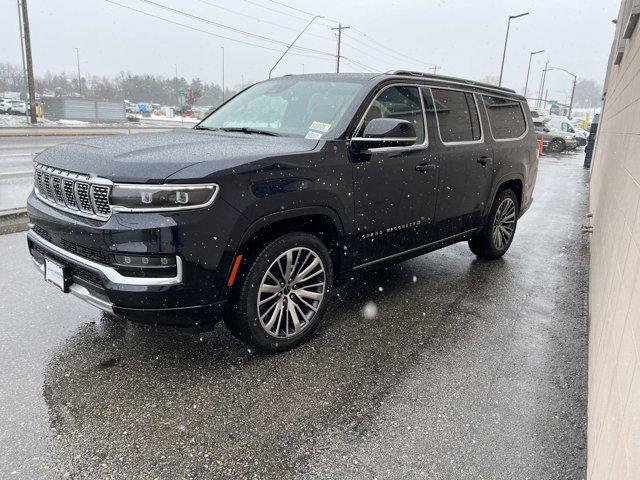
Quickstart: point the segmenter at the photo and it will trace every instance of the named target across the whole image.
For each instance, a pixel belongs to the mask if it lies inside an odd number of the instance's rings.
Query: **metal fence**
[[[125,110],[123,102],[116,102],[96,101],[72,98],[48,98],[44,100],[45,106],[45,111],[44,115],[46,119],[55,120],[74,120],[98,123],[104,123],[121,122],[125,120]]]

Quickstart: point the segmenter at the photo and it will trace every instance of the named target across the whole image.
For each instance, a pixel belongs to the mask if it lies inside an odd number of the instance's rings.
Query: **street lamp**
[[[546,50],[537,50],[539,51],[534,51],[530,52],[530,57],[528,65],[527,73],[524,91],[524,97],[526,98],[527,95],[528,83],[530,73],[530,69],[533,55],[540,54],[538,53],[542,53]]]
[[[224,59],[224,46],[221,46],[222,54],[222,103],[226,102],[225,101],[225,84]]]
[[[577,76],[574,74],[563,68],[550,66],[547,70],[559,70],[564,72],[573,77],[573,80],[572,89],[569,107],[568,115],[567,115],[570,120],[572,111],[574,97],[577,80]]]
[[[547,60],[545,64],[545,68],[543,69],[541,77],[540,84],[538,99],[537,106],[540,107],[542,106],[542,97],[546,80],[546,73],[548,69],[548,67],[549,61]]]
[[[530,14],[526,12],[521,14],[516,15],[512,15],[508,17],[508,23],[505,40],[503,52],[502,61],[499,79],[499,86],[501,86],[505,59],[508,40],[511,20],[525,16]]]
[[[296,42],[309,27],[317,18],[325,18],[322,16],[317,15],[312,18],[304,28],[293,41],[288,46],[281,56],[272,67],[269,72],[268,77],[270,79],[273,71],[280,62]]]

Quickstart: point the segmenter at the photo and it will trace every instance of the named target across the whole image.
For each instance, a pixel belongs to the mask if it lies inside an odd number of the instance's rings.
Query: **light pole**
[[[528,86],[528,82],[530,73],[530,69],[533,55],[540,54],[538,53],[542,53],[546,50],[537,50],[539,51],[534,51],[530,52],[530,57],[528,65],[527,73],[524,91],[524,96],[526,100]]]
[[[76,49],[77,64],[78,82],[79,94],[81,98],[82,96],[82,89],[81,78],[80,65],[79,54],[79,50],[76,46],[75,51]]]
[[[271,78],[272,73],[275,68],[280,62],[288,52],[291,48],[307,29],[317,18],[325,18],[317,15],[312,18],[304,28],[293,41],[288,46],[284,52],[281,56],[272,67],[269,72],[268,78]],[[339,56],[338,59],[339,62]]]
[[[224,69],[225,65],[224,58],[224,46],[221,46],[222,54],[222,103],[226,102],[225,101],[225,73]]]
[[[575,91],[577,80],[577,76],[574,74],[563,68],[559,67],[554,67],[552,66],[547,69],[552,70],[559,70],[564,72],[573,77],[572,89],[569,107],[568,115],[567,115],[570,120],[571,116]]]
[[[501,67],[499,79],[499,86],[501,86],[505,59],[508,40],[511,20],[525,16],[530,14],[526,12],[521,14],[516,15],[512,15],[508,17],[508,24],[505,39]]]
[[[544,89],[546,78],[546,74],[548,67],[549,61],[547,60],[545,64],[545,67],[542,72],[539,91],[538,98],[538,107],[542,107],[542,97]]]

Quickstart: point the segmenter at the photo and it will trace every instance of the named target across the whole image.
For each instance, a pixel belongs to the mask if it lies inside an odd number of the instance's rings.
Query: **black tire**
[[[275,239],[265,246],[253,261],[247,273],[242,280],[229,315],[225,317],[225,322],[232,334],[244,342],[262,351],[285,351],[308,339],[315,331],[319,325],[328,303],[333,283],[333,268],[330,254],[325,244],[316,236],[302,232],[292,232]],[[273,267],[277,259],[291,249],[295,249],[308,255],[310,250],[319,259],[323,272],[318,276],[324,279],[324,287],[319,287],[324,294],[308,319],[302,318],[303,322],[299,332],[288,337],[280,336],[268,332],[260,320],[258,312],[258,300],[259,290],[268,270]],[[282,309],[285,323],[292,326],[286,304],[296,299],[293,284],[288,290],[273,295],[281,295],[283,304]],[[296,264],[298,274],[302,267]],[[290,276],[295,277],[296,269]]]
[[[479,234],[469,241],[469,247],[476,256],[482,259],[492,260],[499,258],[505,254],[509,248],[515,235],[519,209],[517,198],[512,189],[505,189],[498,194],[482,229]],[[509,199],[513,207],[513,221],[511,235],[507,242],[500,242],[504,237],[499,232],[500,238],[494,237],[494,226],[504,212],[499,210],[503,204],[508,205]]]
[[[561,139],[556,138],[551,141],[548,146],[549,151],[555,153],[559,153],[565,150],[565,142]]]

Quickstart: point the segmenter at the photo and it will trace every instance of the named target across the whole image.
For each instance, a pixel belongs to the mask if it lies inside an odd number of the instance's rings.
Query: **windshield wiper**
[[[204,126],[200,125],[198,125],[194,127],[194,129],[199,130],[204,130],[215,131],[219,130],[219,128],[209,127]]]
[[[280,136],[279,134],[269,131],[244,127],[224,127],[219,129],[221,130],[229,132],[240,132],[250,134],[259,134],[271,136]]]

